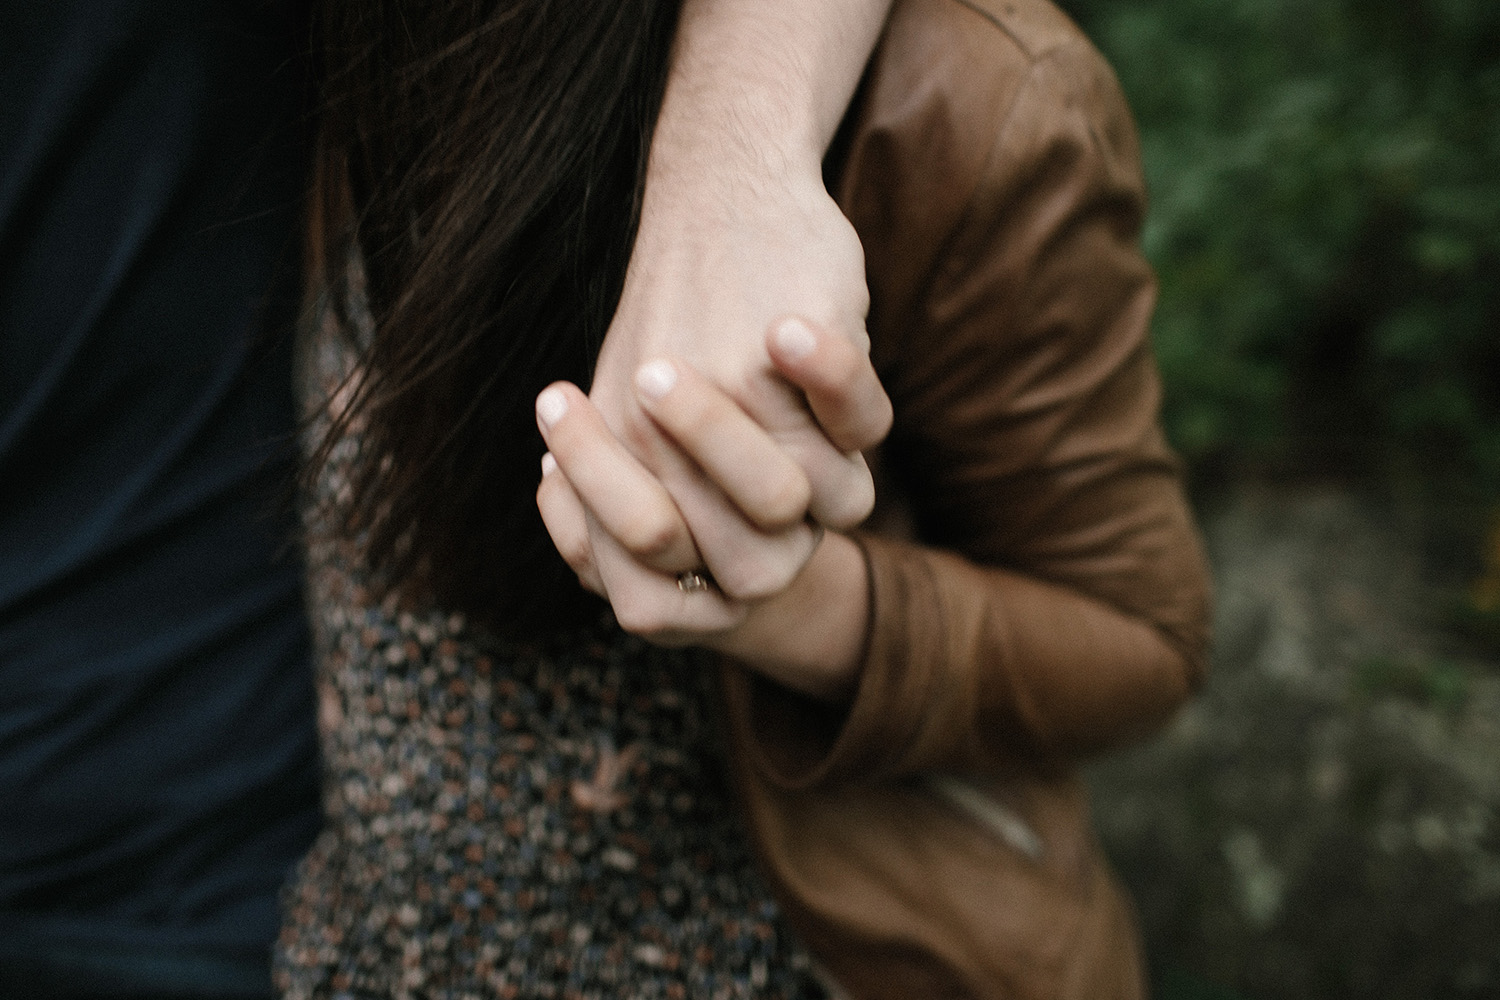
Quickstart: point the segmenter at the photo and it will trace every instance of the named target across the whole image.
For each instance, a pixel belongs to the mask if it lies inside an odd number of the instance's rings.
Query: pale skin
[[[626,558],[635,558],[625,544],[646,511],[670,519],[675,508],[659,481],[615,438],[596,409],[576,387],[560,381],[538,396],[538,423],[550,450],[544,460],[537,504],[555,545],[585,586],[610,600],[622,627],[661,644],[697,644],[727,653],[787,687],[833,702],[847,698],[856,679],[870,609],[864,555],[848,537],[833,531],[821,532],[811,558],[785,588],[768,595],[738,600],[717,588],[683,592],[674,572],[646,571],[625,590],[611,590],[597,558],[601,538]],[[644,411],[749,524],[773,522],[788,509],[788,498],[806,481],[772,438],[735,401],[687,363],[664,356],[638,368],[633,392]],[[868,416],[880,407],[865,397],[876,383],[865,352],[845,338],[791,319],[774,324],[766,345],[777,372],[800,391],[836,444],[882,436],[890,419],[871,424]]]
[[[624,628],[662,643],[703,645],[729,653],[780,682],[819,697],[840,700],[852,687],[869,614],[864,559],[851,540],[825,528],[852,528],[872,509],[874,487],[860,451],[877,443],[890,427],[890,405],[869,363],[864,322],[868,299],[858,238],[823,186],[820,164],[891,4],[886,0],[686,0],[649,162],[642,219],[617,315],[602,348],[589,397],[567,383],[551,386],[538,398],[538,421],[550,450],[537,500],[552,538],[584,585],[608,598]],[[679,572],[701,568],[713,573],[717,587],[687,594],[676,586]]]
[[[640,226],[618,312],[602,347],[589,397],[608,428],[674,500],[670,513],[647,504],[613,538],[591,523],[595,563],[610,595],[636,591],[647,576],[707,566],[727,594],[753,600],[783,591],[810,560],[820,534],[811,521],[834,528],[854,526],[873,505],[873,484],[858,451],[883,435],[890,408],[871,370],[851,400],[845,428],[831,428],[775,370],[765,340],[773,320],[793,314],[864,349],[868,299],[858,238],[821,183],[821,161],[889,9],[890,0],[685,0],[667,88],[652,145]],[[751,517],[676,448],[642,406],[632,385],[637,367],[663,355],[685,361],[728,395],[802,475],[774,503],[754,505]]]

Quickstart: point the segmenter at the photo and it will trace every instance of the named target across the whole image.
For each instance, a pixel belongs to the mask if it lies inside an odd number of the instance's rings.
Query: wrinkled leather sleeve
[[[882,508],[858,538],[867,556],[873,604],[865,659],[853,704],[833,710],[741,674],[728,685],[731,712],[742,713],[756,739],[748,749],[764,778],[789,789],[941,771],[991,775],[1022,767],[1048,769],[1158,727],[1191,691],[1203,671],[1208,630],[1208,576],[1176,462],[1158,428],[1159,382],[1147,339],[1156,286],[1138,244],[1145,201],[1135,129],[1111,71],[1090,44],[1054,9],[1041,4],[916,0],[898,4],[862,92],[836,194],[865,243],[873,359],[895,406],[895,427],[877,457]]]

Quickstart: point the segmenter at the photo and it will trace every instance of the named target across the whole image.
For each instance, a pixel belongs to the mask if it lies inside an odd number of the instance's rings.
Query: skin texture
[[[851,527],[869,514],[874,487],[859,451],[885,434],[891,409],[868,363],[841,356],[844,367],[818,376],[851,380],[837,394],[803,395],[774,367],[767,337],[774,322],[790,314],[843,339],[862,356],[869,346],[863,323],[868,304],[859,239],[822,185],[821,160],[888,12],[889,0],[804,0],[768,5],[761,0],[686,0],[669,81],[653,142],[640,225],[618,311],[599,355],[589,400],[616,447],[592,434],[593,460],[567,463],[598,508],[585,518],[589,564],[600,589],[641,624],[641,632],[665,635],[676,628],[655,628],[671,610],[665,598],[634,605],[683,570],[708,567],[729,600],[712,622],[724,627],[735,599],[758,601],[787,590],[819,548],[821,527]],[[713,408],[715,443],[689,442],[721,467],[703,470],[654,418],[636,386],[638,368],[669,356],[718,388],[717,397],[694,392],[689,401]],[[590,484],[618,466],[652,476],[610,497]]]
[[[869,615],[865,561],[857,545],[841,534],[810,529],[817,537],[810,560],[785,587],[752,596],[733,596],[718,587],[684,593],[674,573],[644,570],[624,587],[612,581],[608,562],[600,558],[600,539],[613,546],[611,553],[643,565],[636,552],[652,553],[671,540],[675,509],[663,486],[613,436],[592,402],[574,386],[558,382],[538,396],[538,423],[550,450],[543,463],[537,503],[550,536],[583,585],[609,599],[623,628],[659,643],[703,645],[731,655],[787,687],[828,700],[843,700],[852,689]],[[636,398],[659,432],[668,437],[750,525],[774,525],[796,509],[806,493],[806,479],[764,430],[708,379],[680,359],[659,358],[637,370]],[[891,413],[863,350],[843,337],[790,318],[777,324],[767,338],[767,351],[781,377],[798,389],[840,443],[883,437]]]

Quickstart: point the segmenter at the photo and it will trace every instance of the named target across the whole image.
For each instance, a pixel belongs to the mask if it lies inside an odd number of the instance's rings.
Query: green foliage
[[[1449,462],[1500,485],[1500,5],[1485,0],[1064,0],[1113,63],[1137,115],[1153,204],[1144,243],[1163,280],[1155,340],[1167,385],[1166,420],[1176,444],[1189,456],[1275,454],[1310,436],[1393,443]]]
[[[1353,681],[1354,690],[1361,695],[1374,698],[1399,697],[1423,705],[1452,712],[1461,709],[1468,700],[1470,683],[1466,669],[1457,662],[1441,658],[1413,657],[1373,657],[1357,664]]]

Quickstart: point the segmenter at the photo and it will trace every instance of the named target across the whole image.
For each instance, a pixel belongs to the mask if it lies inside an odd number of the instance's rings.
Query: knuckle
[[[648,511],[637,511],[622,528],[619,538],[621,545],[639,559],[654,559],[668,554],[675,546],[679,536],[677,518],[664,512]]]
[[[836,530],[844,530],[852,528],[864,521],[873,510],[875,501],[874,485],[867,468],[850,469],[848,474],[839,478],[837,484],[814,500],[814,512],[818,521],[827,527]]]
[[[807,514],[812,495],[811,486],[806,477],[797,470],[779,476],[766,487],[766,492],[752,516],[757,526],[767,530],[782,530],[790,527],[801,521]]]

